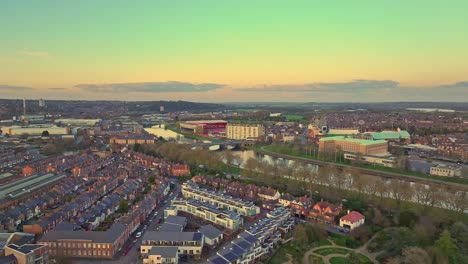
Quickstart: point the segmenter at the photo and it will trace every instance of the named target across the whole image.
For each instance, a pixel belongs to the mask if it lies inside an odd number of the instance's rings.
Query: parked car
[[[143,233],[139,232],[136,234],[136,238],[140,238],[142,234]]]

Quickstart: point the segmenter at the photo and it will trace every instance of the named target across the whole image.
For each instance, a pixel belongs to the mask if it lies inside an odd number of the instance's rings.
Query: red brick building
[[[336,205],[326,202],[322,200],[314,205],[312,209],[310,210],[309,217],[314,220],[323,221],[330,224],[334,222],[334,218],[340,214],[342,209],[342,204],[338,205]]]
[[[189,165],[185,164],[173,164],[171,167],[171,172],[172,176],[177,176],[175,177],[181,176],[185,176],[190,175],[190,169]]]

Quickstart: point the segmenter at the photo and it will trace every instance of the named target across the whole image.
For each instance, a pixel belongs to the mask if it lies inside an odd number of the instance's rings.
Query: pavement
[[[161,206],[157,207],[153,213],[149,215],[147,220],[143,223],[140,226],[130,237],[126,243],[122,246],[122,250],[117,253],[114,257],[114,259],[108,260],[86,259],[75,259],[71,260],[71,263],[76,264],[98,263],[109,264],[140,264],[144,262],[140,258],[140,251],[139,249],[141,245],[144,232],[148,230],[151,231],[155,231],[159,225],[158,220],[164,218],[164,210],[170,205],[170,201],[180,194],[181,190],[181,185],[174,179],[171,181],[174,185],[174,187],[169,194]],[[136,234],[141,231],[141,237],[136,238]],[[156,216],[154,216],[154,212],[158,212]]]

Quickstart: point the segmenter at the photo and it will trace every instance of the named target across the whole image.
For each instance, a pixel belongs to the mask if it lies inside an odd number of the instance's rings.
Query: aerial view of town
[[[387,1],[338,2],[300,1],[296,2],[264,1],[35,1],[8,1],[0,4],[0,234],[0,264],[175,264],[182,263],[240,264],[468,264],[468,63],[468,15],[468,3],[461,1]]]

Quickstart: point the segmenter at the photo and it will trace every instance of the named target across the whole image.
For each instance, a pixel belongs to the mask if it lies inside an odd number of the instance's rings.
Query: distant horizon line
[[[111,102],[171,102],[186,102],[199,103],[222,104],[248,104],[283,103],[299,104],[303,103],[307,103],[330,104],[330,103],[337,104],[360,104],[365,103],[369,104],[392,103],[467,103],[468,105],[468,101],[416,101],[412,100],[408,101],[367,101],[357,102],[335,101],[226,101],[222,102],[200,101],[176,100],[122,100],[114,99],[116,100],[108,99],[102,99],[98,100],[88,99],[49,99],[42,97],[33,99],[29,98],[22,98],[11,99],[13,98],[0,98],[0,100],[13,100],[11,101],[19,100],[34,101],[42,99],[46,101],[79,101],[98,102],[102,101]]]

